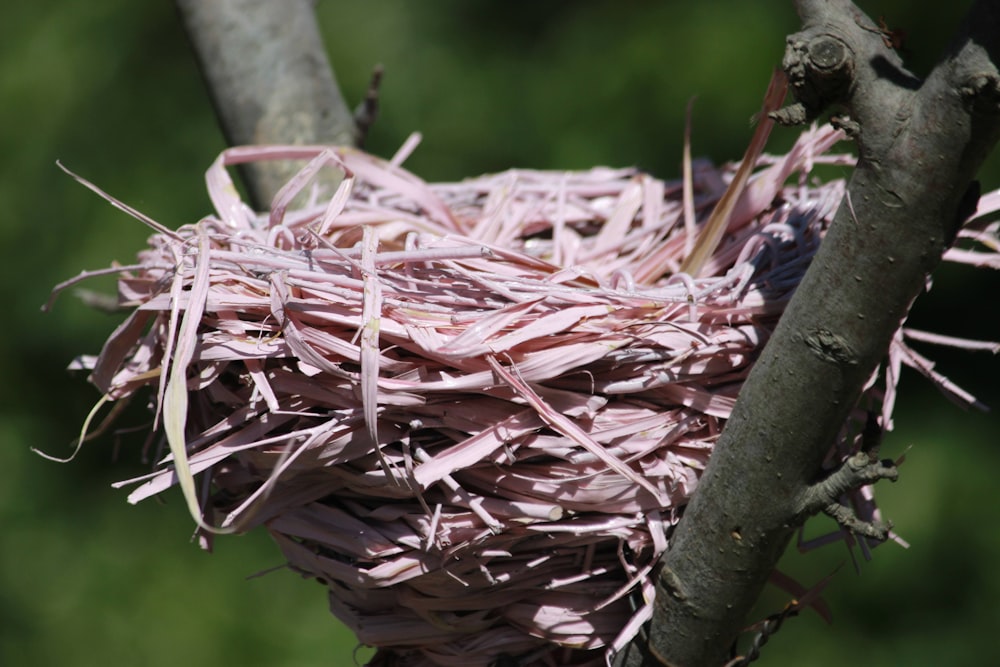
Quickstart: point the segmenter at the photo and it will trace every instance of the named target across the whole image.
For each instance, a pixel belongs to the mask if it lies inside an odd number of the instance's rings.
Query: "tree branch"
[[[357,134],[354,119],[340,92],[317,28],[311,0],[175,0],[195,50],[218,116],[229,144],[354,144]],[[298,168],[287,161],[249,167],[243,174],[255,205],[263,207]]]
[[[829,233],[746,383],[695,494],[671,540],[659,579],[649,649],[664,664],[687,667],[722,664],[750,609],[797,526],[803,506],[823,507],[808,491],[816,488],[822,462],[888,347],[890,339],[979,196],[971,178],[997,141],[1000,77],[996,68],[1000,23],[998,3],[977,1],[941,62],[922,84],[905,69],[882,30],[848,0],[801,0],[797,3],[804,30],[790,37],[784,65],[799,103],[776,118],[805,121],[834,106],[849,112],[841,122],[859,143],[859,160]],[[640,664],[633,650],[626,664]]]

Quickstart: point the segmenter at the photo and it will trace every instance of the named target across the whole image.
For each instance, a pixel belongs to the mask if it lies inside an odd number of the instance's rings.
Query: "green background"
[[[96,352],[116,321],[64,296],[50,315],[39,312],[52,285],[83,270],[131,260],[149,232],[60,173],[56,159],[170,227],[191,222],[210,211],[201,174],[224,146],[192,57],[170,2],[8,2],[0,12],[0,288],[8,309],[0,340],[0,665],[350,665],[355,642],[327,613],[324,589],[285,571],[246,581],[247,576],[283,562],[264,534],[219,539],[211,556],[188,541],[192,527],[177,493],[132,508],[110,482],[143,472],[140,436],[104,437],[68,465],[53,464],[29,452],[29,446],[63,454],[97,395],[93,388],[64,370],[75,354]],[[336,2],[319,2],[320,23],[343,89],[352,104],[361,98],[373,65],[384,63],[383,112],[369,141],[372,152],[388,155],[415,129],[425,140],[407,166],[428,180],[449,180],[514,166],[565,169],[636,164],[667,179],[678,176],[685,103],[695,94],[694,152],[721,161],[739,158],[751,132],[748,125],[797,18],[789,2],[462,2],[455,0]],[[827,594],[836,622],[828,628],[813,613],[791,620],[767,648],[760,664],[974,665],[993,655],[1000,614],[1000,538],[995,479],[1000,467],[997,417],[955,408],[913,373],[906,373],[894,432],[887,437],[884,453],[894,457],[910,447],[899,484],[879,487],[880,502],[912,548],[885,545],[858,575],[840,546],[786,558],[784,568],[811,584],[844,562]],[[954,335],[998,339],[996,273],[950,269],[937,273],[933,291],[917,303],[914,325]],[[926,72],[956,24],[965,4],[931,3],[925,11],[901,1],[863,3],[870,14],[907,30],[908,63]],[[996,356],[928,350],[942,371],[999,407]],[[995,155],[980,176],[986,189],[1000,188],[1000,159]],[[778,152],[792,143],[795,132],[778,129],[769,148]],[[772,591],[761,613],[781,608],[782,598]]]

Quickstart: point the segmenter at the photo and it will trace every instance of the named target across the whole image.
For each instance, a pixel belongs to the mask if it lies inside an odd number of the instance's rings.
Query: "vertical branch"
[[[693,498],[670,541],[659,578],[648,650],[656,657],[644,663],[686,667],[722,665],[747,616],[795,529],[808,515],[836,499],[822,497],[821,464],[915,298],[979,197],[972,178],[1000,135],[1000,2],[977,1],[945,57],[923,83],[906,71],[884,32],[848,0],[797,0],[804,30],[790,37],[783,65],[799,102],[774,116],[781,121],[809,121],[831,107],[848,110],[837,122],[859,143],[859,161],[848,186],[849,205],[842,204],[815,258],[745,384]],[[856,487],[895,473],[890,465],[848,461],[837,478],[854,475]],[[639,664],[643,657],[633,650],[624,664]]]
[[[354,143],[357,133],[353,117],[340,92],[316,25],[313,2],[308,0],[175,0],[193,45],[224,133],[230,145],[288,143],[303,144],[324,143],[345,145]],[[266,205],[281,186],[296,169],[294,164],[276,162],[250,167],[243,173],[254,203],[259,206]]]

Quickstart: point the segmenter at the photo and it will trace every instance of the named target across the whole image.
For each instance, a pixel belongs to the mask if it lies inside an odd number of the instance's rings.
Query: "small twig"
[[[785,620],[798,615],[804,606],[799,600],[791,600],[781,611],[767,617],[760,625],[761,629],[755,636],[750,646],[744,655],[739,656],[728,662],[724,667],[745,667],[759,659],[762,647],[767,644],[771,637],[780,630]]]
[[[115,295],[84,288],[81,288],[74,291],[74,295],[84,304],[93,309],[108,314],[116,314],[129,311],[128,308],[119,304],[118,299]]]
[[[851,507],[835,502],[823,509],[824,513],[834,519],[839,525],[855,534],[884,542],[888,537],[893,525],[891,521],[886,522],[878,521],[867,521],[860,519]]]
[[[354,121],[356,128],[356,135],[355,144],[357,148],[364,148],[370,129],[378,117],[379,109],[379,96],[382,77],[384,73],[384,67],[379,63],[373,70],[369,85],[363,100],[354,111]]]
[[[745,655],[738,656],[726,663],[726,667],[745,667],[759,658],[763,646],[767,644],[770,638],[780,630],[785,619],[796,616],[804,609],[812,607],[829,622],[828,618],[819,609],[818,604],[821,600],[822,593],[840,568],[839,565],[835,570],[814,585],[810,589],[803,590],[780,611],[751,626],[748,630],[759,629]]]
[[[799,517],[804,518],[821,511],[835,520],[839,525],[857,534],[879,540],[886,540],[892,527],[891,522],[861,520],[851,508],[840,503],[839,499],[850,490],[885,479],[895,482],[898,478],[898,469],[892,460],[878,458],[882,437],[882,431],[876,414],[869,412],[859,451],[847,459],[843,464],[824,479],[808,487],[802,497]]]

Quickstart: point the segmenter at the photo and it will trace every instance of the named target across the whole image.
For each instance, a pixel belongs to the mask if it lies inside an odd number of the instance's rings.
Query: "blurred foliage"
[[[75,354],[96,352],[116,321],[64,295],[49,315],[38,312],[52,285],[85,269],[130,262],[149,232],[59,172],[56,159],[170,227],[195,220],[210,210],[201,175],[223,145],[197,70],[170,2],[84,2],[7,3],[0,16],[0,238],[8,312],[0,366],[0,665],[352,665],[354,641],[328,614],[323,589],[283,570],[247,581],[247,576],[282,562],[264,534],[220,539],[211,557],[186,540],[192,528],[177,494],[133,508],[109,482],[143,473],[142,434],[111,435],[88,445],[72,464],[56,465],[29,452],[30,446],[63,455],[97,395],[81,377],[68,377],[64,369]],[[789,1],[664,2],[391,0],[375,3],[323,0],[317,8],[341,85],[352,103],[361,98],[374,64],[386,65],[381,115],[369,142],[371,151],[390,155],[412,130],[424,133],[424,143],[407,165],[428,180],[453,179],[514,166],[566,169],[635,164],[668,179],[679,173],[684,107],[694,95],[694,152],[721,161],[740,158],[772,67],[780,62],[785,35],[798,27]],[[993,631],[1000,626],[1000,540],[991,483],[1000,465],[996,417],[957,410],[912,373],[906,375],[894,432],[885,441],[885,455],[898,456],[911,445],[899,484],[879,487],[881,504],[913,547],[882,546],[857,574],[841,546],[786,557],[783,567],[809,585],[844,563],[826,594],[836,622],[828,628],[811,612],[789,621],[758,664],[973,665],[995,652]],[[935,276],[935,289],[917,303],[912,322],[921,328],[980,338],[1000,338],[996,317],[997,275],[945,268]],[[967,3],[911,3],[885,0],[863,3],[870,14],[906,31],[907,60],[919,74],[932,66]],[[995,406],[1000,404],[995,357],[930,350],[940,369]],[[986,189],[1000,187],[1000,161],[995,156],[980,175]],[[771,590],[760,605],[762,616],[784,605],[782,594]],[[778,152],[794,141],[794,131],[779,130],[770,148]],[[96,280],[89,287],[110,290],[111,282]]]

